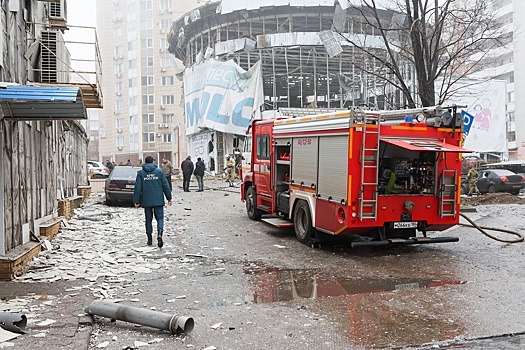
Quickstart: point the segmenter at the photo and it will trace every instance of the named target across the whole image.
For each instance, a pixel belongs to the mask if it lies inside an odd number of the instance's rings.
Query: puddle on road
[[[454,310],[458,307],[448,300],[446,291],[441,291],[433,287],[463,284],[462,280],[452,279],[419,279],[398,277],[386,278],[357,278],[332,274],[324,270],[285,270],[247,266],[244,271],[253,286],[252,295],[252,303],[267,303],[303,300],[305,306],[309,311],[319,315],[333,323],[337,330],[347,335],[350,343],[366,347],[385,348],[400,347],[438,342],[457,337],[463,333],[464,327],[460,319],[454,317]]]
[[[316,299],[320,298],[369,293],[376,293],[400,290],[411,290],[449,285],[463,284],[463,281],[452,279],[447,280],[425,279],[395,278],[354,278],[329,275],[325,272],[313,270],[269,269],[260,269],[254,270],[246,269],[244,273],[252,276],[255,286],[253,303],[270,303],[280,301],[287,301],[300,298]]]

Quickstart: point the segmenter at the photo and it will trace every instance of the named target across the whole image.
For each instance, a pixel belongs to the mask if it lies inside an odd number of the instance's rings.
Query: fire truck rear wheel
[[[304,200],[299,200],[296,205],[294,212],[294,228],[296,237],[298,241],[306,245],[310,246],[314,246],[315,232],[315,228],[313,227],[311,213],[308,204]]]
[[[247,213],[249,218],[253,220],[260,220],[263,212],[256,208],[256,193],[254,187],[250,186],[246,191],[246,207]]]

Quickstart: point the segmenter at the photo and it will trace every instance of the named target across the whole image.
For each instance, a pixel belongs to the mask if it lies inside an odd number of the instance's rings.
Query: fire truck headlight
[[[414,209],[415,205],[415,203],[411,201],[408,201],[408,200],[404,202],[404,206],[405,210],[410,211],[412,211]]]

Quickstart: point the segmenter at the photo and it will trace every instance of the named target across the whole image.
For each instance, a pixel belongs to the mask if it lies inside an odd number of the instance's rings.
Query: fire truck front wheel
[[[256,208],[256,192],[253,186],[250,186],[246,191],[246,207],[247,213],[249,218],[253,220],[260,220],[262,215],[262,211]]]
[[[310,246],[314,246],[315,234],[315,229],[312,224],[312,219],[309,207],[306,201],[299,200],[296,205],[294,212],[294,228],[296,237],[298,241],[306,245]]]

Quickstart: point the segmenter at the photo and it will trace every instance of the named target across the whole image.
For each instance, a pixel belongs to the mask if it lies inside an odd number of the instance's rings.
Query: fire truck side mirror
[[[303,186],[304,184],[304,182],[301,182],[300,185]]]
[[[313,188],[317,187],[315,185],[315,184],[312,183],[310,187]]]

